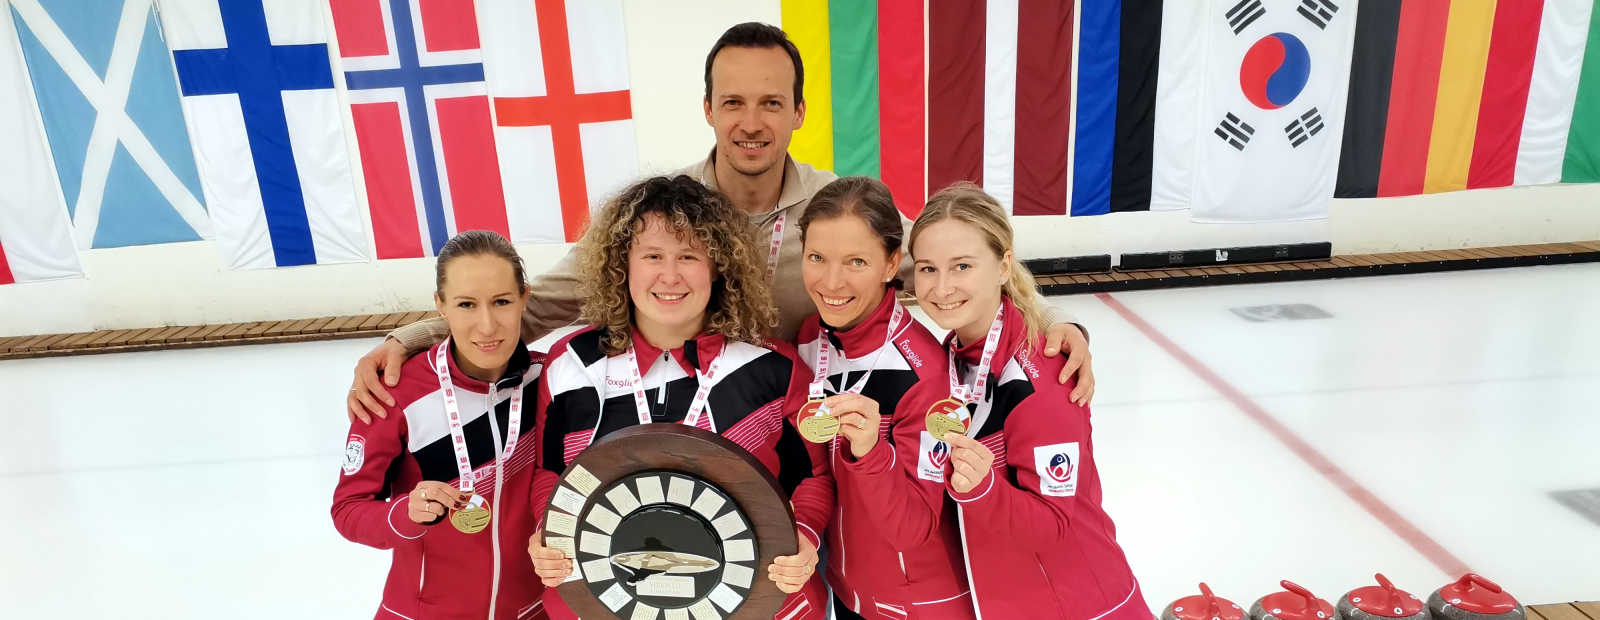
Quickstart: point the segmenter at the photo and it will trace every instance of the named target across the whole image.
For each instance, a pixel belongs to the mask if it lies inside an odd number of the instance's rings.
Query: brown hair
[[[609,330],[601,348],[609,355],[618,355],[630,348],[634,307],[628,289],[628,253],[637,235],[645,229],[645,216],[654,213],[662,217],[669,232],[688,237],[709,254],[716,276],[707,306],[707,331],[752,344],[761,344],[766,333],[778,323],[765,278],[765,256],[758,256],[753,223],[725,197],[688,176],[646,178],[624,189],[596,212],[575,249],[579,296],[582,301],[582,321]]]
[[[705,100],[710,101],[712,97],[712,69],[716,56],[726,47],[762,49],[776,48],[785,51],[791,60],[795,71],[795,77],[793,87],[793,105],[797,106],[804,102],[803,92],[804,70],[800,52],[782,29],[771,25],[759,22],[746,22],[734,26],[725,31],[717,41],[706,58],[704,78],[705,84]]]
[[[437,254],[436,263],[436,296],[442,298],[448,264],[457,258],[468,256],[495,256],[506,260],[511,264],[519,295],[526,293],[528,286],[524,266],[521,258],[513,246],[506,238],[495,232],[484,230],[473,230],[458,234],[447,241]]]
[[[890,189],[880,181],[867,176],[850,176],[836,179],[817,191],[811,199],[798,222],[800,240],[804,245],[811,222],[849,216],[860,218],[882,241],[885,256],[890,257],[903,246],[904,230],[900,213],[896,207]],[[903,282],[897,276],[890,282],[896,289],[903,289]]]
[[[911,231],[908,247],[912,247],[918,235],[933,224],[948,219],[964,222],[980,231],[997,258],[1001,258],[1010,250],[1013,255],[1006,281],[1002,286],[1002,294],[1009,298],[1023,316],[1026,328],[1026,346],[1031,349],[1045,326],[1038,292],[1032,275],[1015,255],[1013,230],[1009,224],[1009,217],[1000,203],[976,185],[969,182],[958,182],[934,194],[916,220]]]

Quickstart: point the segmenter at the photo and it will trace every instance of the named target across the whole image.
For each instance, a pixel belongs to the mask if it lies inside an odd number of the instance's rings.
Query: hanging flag
[[[928,195],[959,180],[979,183],[1015,214],[1065,214],[1067,201],[1067,157],[1071,111],[1071,76],[1073,9],[1070,3],[1026,3],[1015,0],[957,0],[928,4],[911,0],[848,1],[783,0],[783,27],[800,50],[806,69],[807,123],[796,133],[789,152],[798,160],[844,175],[879,176],[895,195],[898,207],[910,218],[918,215]]]
[[[1193,116],[1198,100],[1203,50],[1196,32],[1203,33],[1204,4],[1196,2],[1164,2],[1160,0],[1083,0],[1078,65],[1078,90],[1072,197],[1072,215],[1096,215],[1114,212],[1150,210],[1153,199],[1157,125],[1160,120],[1173,120],[1172,104],[1181,101],[1189,106],[1178,112]],[[1164,135],[1165,140],[1176,142],[1164,161],[1178,165],[1178,153],[1192,154],[1193,118],[1180,118],[1187,141]],[[1162,46],[1164,38],[1174,38],[1175,50],[1188,56],[1173,59]],[[1164,32],[1164,13],[1175,13],[1176,21]]]
[[[483,68],[475,11],[472,3],[424,2],[420,0],[334,0],[331,6],[366,188],[378,259],[434,256],[458,231],[489,230],[511,238]]]
[[[638,174],[621,0],[566,2],[562,0],[508,0],[481,4],[483,62],[496,120],[495,137],[512,241],[550,243],[577,241],[592,209]]]
[[[877,177],[885,181],[902,212],[912,218],[920,211],[929,190],[925,181],[924,4],[911,0],[782,0],[781,26],[800,52],[805,71],[806,118],[803,127],[794,132],[788,153],[796,160],[843,176],[862,175]]]
[[[1595,3],[1591,0],[1544,0],[1525,116],[1518,146],[1514,180],[1516,185],[1561,183],[1564,164],[1569,150],[1578,159],[1582,153],[1600,153],[1600,128],[1594,120],[1600,113],[1600,27],[1593,18]],[[1581,115],[1575,113],[1581,87],[1586,87],[1585,104],[1590,107]],[[1600,182],[1600,174],[1574,175],[1568,182]],[[1568,140],[1575,123],[1578,128],[1577,140]]]
[[[1590,15],[1586,47],[1562,168],[1562,183],[1587,183],[1600,182],[1600,15],[1595,15],[1593,10]],[[1579,10],[1575,7],[1569,10],[1574,16]]]
[[[1334,189],[1341,147],[1357,4],[1317,0],[1266,4],[1259,0],[1212,0],[1208,14],[1209,39],[1206,57],[1206,89],[1201,105],[1203,116],[1194,188],[1193,220],[1203,222],[1268,222],[1326,217]]]
[[[1600,175],[1581,173],[1568,162],[1600,161],[1600,125],[1580,108],[1586,83],[1596,93],[1587,99],[1600,109],[1600,60],[1591,79],[1585,79],[1596,44],[1590,27],[1595,0],[1546,0],[1431,3],[1378,0],[1364,4],[1357,28],[1357,43],[1337,195],[1344,198],[1398,196],[1514,185],[1600,181]]]
[[[1193,129],[1201,124],[1200,100],[1204,90],[1205,43],[1206,29],[1197,26],[1205,22],[1209,8],[1205,2],[1162,2],[1159,43],[1157,89],[1151,145],[1152,159],[1150,210],[1189,209],[1193,192],[1195,151],[1200,137]],[[1138,41],[1137,34],[1124,28],[1125,41]]]
[[[161,15],[178,74],[185,117],[192,131],[197,162],[220,249],[229,270],[367,261],[365,235],[356,201],[332,75],[322,11],[317,0],[160,0]]]
[[[72,2],[13,0],[10,4],[24,53],[79,249],[102,248],[201,240],[212,234],[180,105],[169,53],[159,31],[152,0],[79,0]]]
[[[53,181],[45,138],[41,131],[34,100],[28,93],[29,78],[11,19],[0,19],[0,137],[0,181],[0,242],[0,285],[83,276],[58,184]]]

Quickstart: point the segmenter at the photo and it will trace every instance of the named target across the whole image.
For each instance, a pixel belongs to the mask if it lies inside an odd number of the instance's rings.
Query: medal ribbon
[[[825,334],[820,338],[814,371],[814,380],[809,386],[809,400],[820,400],[826,397],[825,386],[829,371],[829,362],[832,350],[831,344]],[[859,394],[864,388],[884,348],[890,345],[894,335],[903,320],[905,312],[904,307],[895,301],[892,316],[888,324],[883,346],[878,349],[871,365],[863,376],[849,388],[840,393]],[[819,409],[815,415],[827,415],[825,410]]]
[[[723,356],[719,354],[711,363],[706,372],[702,373],[696,368],[696,374],[699,386],[682,425],[697,426],[707,402],[710,390],[714,385],[720,363]],[[651,414],[642,376],[638,366],[635,349],[631,345],[626,354],[638,417],[640,424],[651,424]]]
[[[471,465],[463,430],[460,411],[449,369],[447,357],[452,344],[449,337],[435,354],[435,367],[444,395],[444,402],[460,479],[459,487],[463,494],[472,493],[474,489],[473,469]],[[497,484],[506,465],[516,448],[520,434],[520,424],[522,405],[522,388],[517,386],[510,397],[510,410],[504,448],[496,461],[495,477]],[[489,399],[492,404],[495,386],[489,385]],[[490,424],[494,424],[492,406]]]
[[[778,261],[780,256],[783,239],[784,227],[786,220],[786,212],[780,214],[774,222],[773,232],[770,239],[769,256],[767,261],[766,280],[769,285],[773,282]]]
[[[960,380],[957,370],[954,348],[948,348],[950,393],[952,398],[965,404],[981,403],[985,397],[988,385],[988,377],[1004,326],[1004,304],[1002,303],[992,323],[986,338],[979,364],[975,369],[976,375],[974,385],[969,386]],[[970,412],[964,406],[957,409],[957,418],[965,424],[969,422]]]

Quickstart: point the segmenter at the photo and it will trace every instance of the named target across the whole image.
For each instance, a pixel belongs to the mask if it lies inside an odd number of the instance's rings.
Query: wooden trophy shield
[[[769,620],[787,597],[765,574],[775,557],[797,554],[796,524],[788,500],[777,480],[747,451],[718,434],[682,424],[636,425],[610,434],[583,451],[569,464],[550,500],[543,530],[543,544],[574,557],[574,573],[557,590],[570,608],[584,619],[630,620],[634,618],[720,618],[728,620]]]

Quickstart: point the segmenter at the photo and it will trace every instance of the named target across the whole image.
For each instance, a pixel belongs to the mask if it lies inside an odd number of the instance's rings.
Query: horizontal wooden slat
[[[260,337],[264,335],[266,331],[280,323],[280,321],[264,321],[253,326],[248,330],[240,334],[240,336],[248,338]]]
[[[144,329],[137,329],[129,330],[123,334],[112,339],[105,344],[105,346],[121,346],[126,344],[136,338],[153,330],[157,330],[162,328],[146,328]]]
[[[1588,616],[1581,612],[1578,608],[1568,604],[1558,604],[1554,605],[1546,605],[1538,606],[1538,613],[1548,620],[1591,620]]]
[[[207,325],[202,327],[196,331],[184,337],[185,342],[195,342],[202,341],[208,336],[219,329],[226,327],[226,325]]]
[[[378,324],[384,319],[386,315],[380,314],[366,316],[366,319],[361,322],[357,329],[363,331],[376,329]]]
[[[205,340],[211,341],[227,339],[229,335],[253,325],[252,323],[235,323],[223,325],[205,337]]]
[[[1592,620],[1600,620],[1600,602],[1579,602],[1572,605]]]
[[[390,330],[398,326],[400,322],[408,313],[400,312],[402,313],[394,313],[386,315],[383,320],[378,323],[377,329]]]
[[[304,334],[320,333],[325,326],[334,319],[329,317],[325,317],[312,320],[312,322],[303,328],[301,333]]]
[[[11,337],[0,338],[0,353],[3,353],[9,350],[11,346],[25,342],[36,337],[37,336],[13,336]]]
[[[78,334],[53,334],[27,348],[31,351],[39,351],[46,350],[51,346],[65,339],[76,336]]]
[[[117,330],[108,332],[86,343],[86,346],[93,348],[98,348],[106,346],[115,339],[120,337],[126,339],[130,332],[140,330]]]
[[[61,350],[86,346],[87,342],[102,335],[100,332],[83,332],[74,334],[68,337],[58,341],[49,347],[50,350]]]

